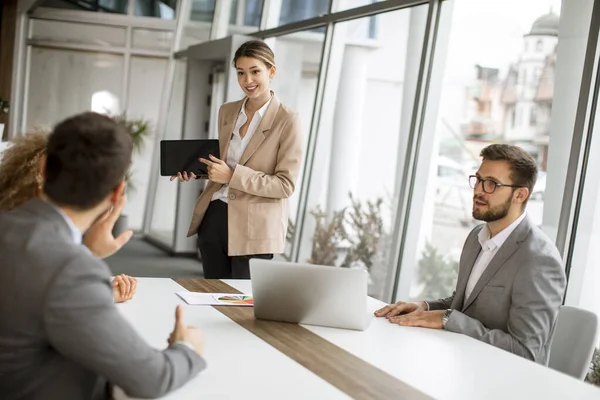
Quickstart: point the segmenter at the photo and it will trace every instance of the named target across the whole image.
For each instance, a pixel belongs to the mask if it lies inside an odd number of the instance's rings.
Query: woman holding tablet
[[[284,105],[270,89],[270,82],[276,72],[273,51],[261,40],[253,40],[243,44],[234,54],[233,65],[237,72],[238,82],[245,95],[242,100],[223,104],[220,108],[218,116],[218,128],[221,159],[212,156],[199,160],[207,165],[209,182],[196,204],[187,236],[198,235],[198,246],[202,257],[205,279],[250,279],[249,258],[272,258],[274,253],[284,253],[288,219],[287,199],[293,194],[302,158],[302,142],[298,114]],[[182,182],[197,177],[184,172],[172,177]]]

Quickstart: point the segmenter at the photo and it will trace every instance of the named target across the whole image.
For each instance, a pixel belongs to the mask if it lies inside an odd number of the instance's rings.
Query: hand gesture
[[[223,184],[228,184],[232,178],[233,172],[231,168],[227,165],[225,161],[215,157],[213,155],[209,155],[210,160],[199,158],[199,161],[207,165],[208,177],[212,182]]]
[[[178,179],[180,183],[181,182],[186,182],[192,179],[196,179],[197,178],[195,174],[192,172],[188,175],[186,171],[182,172],[184,173],[179,172],[178,171],[177,176],[172,176],[170,177],[170,181],[173,181],[174,179]]]
[[[121,274],[114,277],[112,282],[113,290],[113,298],[115,303],[119,303],[127,301],[132,299],[137,287],[137,279],[123,274]]]
[[[172,345],[177,342],[182,341],[191,344],[198,355],[202,355],[204,348],[204,341],[202,331],[194,327],[186,326],[183,321],[183,309],[179,304],[176,308],[175,319],[175,324],[173,332],[170,335],[168,339],[168,344]]]
[[[376,311],[375,311],[374,315],[378,317],[385,317],[389,319],[392,317],[397,316],[403,314],[409,314],[418,311],[427,311],[427,305],[423,302],[404,302],[400,301],[395,304],[388,305]]]
[[[87,231],[83,239],[83,244],[95,255],[100,258],[105,258],[113,254],[117,251],[130,240],[133,234],[133,230],[128,230],[119,235],[117,238],[113,237],[112,232],[114,226],[124,207],[126,200],[125,196],[121,196],[113,208],[109,210],[95,221]]]

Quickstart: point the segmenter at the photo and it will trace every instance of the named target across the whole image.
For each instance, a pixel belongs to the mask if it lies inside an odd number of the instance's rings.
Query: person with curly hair
[[[33,197],[38,195],[42,185],[42,178],[38,167],[46,146],[48,137],[48,133],[39,131],[20,136],[13,140],[9,148],[0,154],[0,192],[2,195],[0,198],[0,212],[9,211],[23,204]]]
[[[41,169],[49,136],[48,132],[40,130],[19,136],[11,141],[8,148],[0,153],[0,212],[7,212],[24,204],[32,198],[43,194],[43,180]],[[132,236],[132,230],[124,232],[116,238],[112,234],[112,229],[118,218],[125,204],[125,197],[123,196],[118,204],[97,220],[88,230],[83,239],[83,244],[95,255],[100,258],[105,258],[113,254],[129,241]],[[123,302],[131,299],[136,291],[137,279],[123,274],[119,274],[113,278],[113,295],[115,302]]]

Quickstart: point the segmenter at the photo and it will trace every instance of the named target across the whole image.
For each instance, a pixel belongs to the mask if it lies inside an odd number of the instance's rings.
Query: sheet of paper
[[[201,293],[185,291],[175,293],[180,297],[188,304],[193,305],[209,305],[232,306],[253,306],[253,300],[252,296],[241,294],[219,293]]]

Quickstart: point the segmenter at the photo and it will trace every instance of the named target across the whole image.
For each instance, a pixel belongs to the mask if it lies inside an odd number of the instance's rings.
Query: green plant
[[[352,233],[344,237],[351,243],[351,245],[341,266],[347,268],[352,266],[357,262],[362,262],[369,272],[374,264],[374,259],[380,248],[381,243],[381,239],[385,232],[383,222],[381,215],[381,207],[383,203],[383,198],[378,198],[373,201],[367,201],[363,204],[353,197],[350,192],[351,206],[347,214],[349,229],[343,231]]]
[[[10,108],[10,104],[9,101],[4,99],[0,97],[0,115],[7,114],[8,114]]]
[[[427,242],[423,251],[422,256],[418,263],[417,281],[424,286],[418,297],[420,299],[436,299],[446,297],[451,293],[455,285],[458,274],[458,262],[447,258],[442,254],[431,244]]]
[[[129,119],[125,113],[120,114],[112,116],[113,120],[123,125],[131,135],[134,147],[134,153],[139,153],[142,149],[144,144],[144,140],[151,135],[151,122],[143,118],[137,118]]]
[[[594,352],[591,363],[590,370],[586,377],[585,381],[594,385],[600,386],[600,349],[596,348]]]
[[[329,220],[326,212],[322,211],[318,205],[315,209],[310,212],[316,219],[316,227],[313,236],[313,244],[310,258],[308,262],[313,264],[334,266],[338,256],[337,252],[341,243],[347,235],[344,227],[345,209],[333,213],[333,217]]]
[[[135,118],[129,119],[125,113],[114,115],[110,117],[121,125],[123,125],[131,136],[133,143],[133,150],[134,154],[139,154],[143,148],[145,139],[152,134],[152,127],[151,122],[143,118]],[[130,193],[134,192],[136,188],[132,181],[133,171],[129,170],[125,178],[127,182],[126,192]]]
[[[382,239],[385,234],[384,223],[381,215],[383,199],[379,198],[373,201],[360,202],[350,193],[350,207],[335,211],[331,217],[318,206],[311,212],[316,221],[316,226],[313,237],[313,244],[311,256],[309,262],[315,264],[336,266],[339,251],[345,249],[347,253],[339,266],[347,268],[353,267],[357,262],[362,263],[370,272],[375,263],[381,262],[382,248]]]

